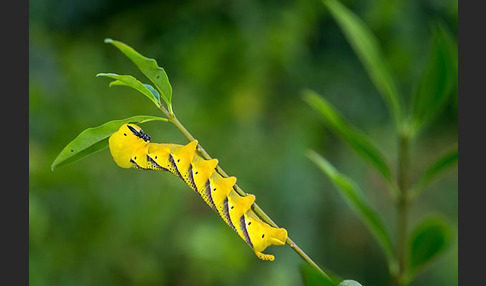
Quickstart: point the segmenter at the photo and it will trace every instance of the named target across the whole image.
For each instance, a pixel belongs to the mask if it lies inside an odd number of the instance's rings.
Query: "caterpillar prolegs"
[[[206,203],[249,245],[260,259],[274,261],[274,255],[261,253],[270,245],[284,245],[287,238],[287,231],[283,228],[275,228],[262,221],[250,208],[256,199],[254,195],[241,196],[232,189],[236,182],[236,177],[224,178],[216,172],[217,159],[206,160],[197,154],[197,140],[192,141],[186,145],[150,143],[150,137],[138,126],[134,124],[123,124],[117,132],[113,133],[109,139],[109,147],[112,156],[117,165],[123,168],[134,168],[142,170],[161,170],[168,171],[182,179],[188,186],[201,196]]]

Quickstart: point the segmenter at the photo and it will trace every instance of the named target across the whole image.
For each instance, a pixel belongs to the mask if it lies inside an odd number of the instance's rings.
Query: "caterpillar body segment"
[[[189,186],[193,185],[195,190],[204,198],[208,195],[206,189],[207,182],[210,178],[213,173],[215,173],[215,169],[218,163],[218,159],[204,160],[201,156],[196,155],[193,160],[190,164],[189,168],[187,171],[187,176],[190,178],[189,182],[185,181]],[[208,201],[205,199],[206,203]]]
[[[206,192],[211,194],[212,201],[215,205],[210,207],[212,207],[228,225],[233,227],[229,217],[228,197],[231,192],[233,192],[232,188],[236,183],[236,178],[232,177],[224,178],[216,172],[211,175],[210,179],[206,182]]]
[[[198,143],[196,139],[185,145],[178,145],[174,144],[170,151],[169,158],[169,162],[172,166],[175,171],[175,175],[177,175],[191,187],[193,187],[188,183],[189,167],[191,162],[197,154],[196,151],[197,145]]]
[[[244,214],[248,212],[251,208],[251,206],[255,200],[255,195],[248,195],[244,197],[239,196],[236,192],[232,191],[228,196],[228,201],[227,206],[229,214],[230,219],[233,223],[237,232],[242,239],[253,249],[253,246],[248,234],[247,228],[244,222]]]
[[[154,170],[161,170],[168,171],[173,173],[176,171],[171,168],[171,163],[163,164],[161,162],[170,162],[169,157],[173,144],[168,144],[150,143],[147,155],[147,169]],[[162,164],[163,165],[159,165],[159,163]]]
[[[134,151],[132,158],[131,156],[130,162],[132,163],[132,167],[138,169],[142,170],[146,170],[148,165],[147,154],[149,147],[148,143],[135,150]]]
[[[262,253],[269,245],[284,245],[287,238],[287,231],[282,228],[275,228],[262,221],[251,209],[255,199],[254,195],[241,196],[232,189],[236,183],[236,177],[223,178],[216,170],[218,159],[205,160],[197,154],[197,140],[192,141],[186,145],[150,143],[150,136],[143,132],[141,128],[134,124],[125,124],[109,138],[109,146],[111,154],[117,165],[123,168],[134,168],[142,170],[160,170],[167,171],[179,177],[205,201],[253,250],[259,259],[273,261],[275,256]]]
[[[271,245],[284,245],[286,241],[287,237],[287,233],[286,229],[282,228],[276,228],[272,227],[264,222],[250,209],[245,215],[245,222],[247,226],[249,236],[253,244],[252,248],[258,257],[263,260],[268,260],[273,261],[275,256],[271,255],[262,253],[265,249],[267,247]]]

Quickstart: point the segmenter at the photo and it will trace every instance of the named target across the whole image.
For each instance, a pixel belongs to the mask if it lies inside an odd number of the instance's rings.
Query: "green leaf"
[[[140,70],[155,86],[166,103],[167,103],[169,110],[172,110],[171,102],[172,92],[172,88],[169,81],[168,77],[164,69],[158,66],[155,59],[145,57],[140,54],[132,48],[124,43],[114,40],[107,38],[104,43],[109,43],[114,45],[116,47],[130,59]]]
[[[108,147],[108,140],[111,135],[118,130],[120,126],[126,123],[131,123],[138,124],[156,120],[167,121],[167,119],[159,117],[141,115],[119,120],[110,121],[100,126],[87,129],[83,131],[60,152],[50,167],[53,171],[56,167],[65,165],[79,160],[89,155],[102,150]]]
[[[132,76],[128,75],[119,75],[112,73],[100,73],[96,76],[102,76],[112,78],[117,80],[110,82],[110,87],[115,85],[126,86],[131,87],[140,92],[149,98],[157,107],[161,106],[159,93],[150,85],[141,83],[141,82]]]
[[[362,286],[361,284],[354,280],[344,280],[337,286]]]
[[[367,71],[372,81],[383,98],[389,109],[395,121],[397,128],[401,128],[403,114],[401,100],[393,75],[386,63],[376,39],[367,26],[351,11],[344,6],[339,1],[333,0],[322,0],[328,8],[334,18],[344,33],[350,44]]]
[[[304,90],[304,99],[309,105],[317,110],[323,117],[328,126],[335,132],[361,156],[375,167],[389,183],[393,183],[391,172],[389,167],[386,163],[378,149],[372,143],[363,133],[346,122],[343,118],[332,105],[328,103],[325,99],[314,92],[309,90]]]
[[[300,269],[304,283],[304,285],[309,286],[335,286],[339,283],[340,279],[335,275],[331,275],[330,276],[329,271],[326,270],[326,272],[329,276],[329,278],[322,275],[322,273],[315,269],[315,268],[308,264],[302,264]]]
[[[450,150],[438,158],[424,173],[420,178],[416,184],[412,189],[412,194],[414,198],[418,196],[426,187],[429,184],[434,180],[441,174],[450,168],[457,165],[458,161],[458,149],[456,145],[455,147]]]
[[[434,118],[444,107],[447,102],[451,97],[453,89],[456,87],[458,79],[457,64],[457,45],[450,35],[441,26],[437,25],[433,30],[433,45],[429,54],[428,62],[422,75],[416,91],[414,94],[412,104],[412,132],[416,134],[423,125]]]
[[[411,233],[409,242],[410,244],[409,279],[413,278],[419,270],[420,270],[437,256],[445,251],[451,244],[451,230],[444,220],[436,216],[432,216],[425,219],[415,227]]]
[[[391,268],[394,254],[393,246],[389,235],[379,215],[369,204],[356,184],[350,179],[338,172],[332,165],[332,164],[314,151],[308,151],[307,155],[320,170],[329,177],[347,203],[351,208],[365,224],[377,240],[384,251]]]

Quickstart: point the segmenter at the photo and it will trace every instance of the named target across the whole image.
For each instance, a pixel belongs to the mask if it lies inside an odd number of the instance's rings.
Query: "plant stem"
[[[310,257],[288,237],[287,238],[286,243],[305,261],[314,268],[318,271],[325,277],[330,280],[330,278]],[[160,108],[162,112],[166,115],[170,123],[174,124],[188,140],[192,141],[196,139],[191,135],[191,134],[180,122],[173,113],[169,113],[162,105]],[[255,203],[252,206],[253,211],[264,221],[274,227],[279,228],[268,215]],[[205,159],[208,160],[212,159],[211,157],[204,149],[199,143],[198,145],[198,150]],[[237,193],[242,196],[248,195],[235,183],[234,188]],[[218,164],[216,168],[219,174],[225,177],[229,177],[228,175]]]
[[[395,284],[398,286],[402,286],[407,284],[404,278],[405,278],[407,269],[407,253],[408,255],[407,242],[408,214],[409,206],[408,190],[409,178],[409,134],[405,128],[400,137],[400,149],[398,177],[398,183],[400,192],[397,203],[397,223],[398,227],[397,232],[397,254],[398,270],[395,276]]]

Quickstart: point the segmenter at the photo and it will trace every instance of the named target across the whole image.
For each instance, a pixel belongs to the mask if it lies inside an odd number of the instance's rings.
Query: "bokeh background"
[[[35,0],[29,2],[29,270],[31,285],[303,285],[300,257],[288,247],[270,247],[266,251],[277,255],[274,263],[259,261],[237,235],[178,178],[167,173],[121,169],[116,166],[107,149],[77,162],[51,171],[50,165],[62,148],[83,130],[113,120],[141,114],[163,116],[152,103],[132,89],[124,87],[108,87],[109,79],[94,77],[101,72],[131,74],[144,82],[148,82],[133,64],[114,47],[102,41],[108,37],[125,42],[147,57],[155,58],[168,74],[173,90],[173,106],[178,118],[228,174],[235,176],[243,190],[256,195],[258,204],[278,225],[287,229],[291,238],[323,268],[366,285],[391,285],[385,257],[369,232],[340,196],[332,184],[305,155],[306,150],[312,149],[325,156],[342,172],[355,180],[383,218],[393,237],[396,231],[394,208],[379,174],[325,127],[319,115],[301,99],[302,90],[307,87],[326,97],[353,124],[365,131],[386,155],[389,163],[396,166],[397,139],[393,132],[393,124],[385,105],[341,31],[320,1],[191,1]],[[342,2],[361,17],[377,37],[404,95],[411,93],[426,61],[431,42],[430,23],[439,20],[453,35],[457,35],[457,0],[402,1],[369,0]],[[457,140],[457,99],[451,101],[437,119],[425,129],[412,149],[413,179]],[[457,171],[456,167],[433,184],[412,207],[411,225],[430,213],[441,213],[457,232]],[[422,271],[411,285],[457,285],[457,242],[456,238],[452,247]],[[187,143],[186,139],[171,125],[161,122],[150,122],[141,126],[157,142]]]

